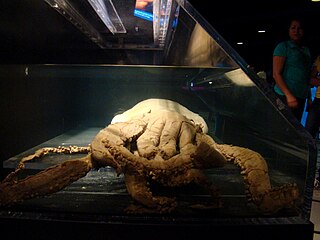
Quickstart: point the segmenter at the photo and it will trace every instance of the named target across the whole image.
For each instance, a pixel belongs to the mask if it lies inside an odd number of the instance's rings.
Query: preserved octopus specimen
[[[202,117],[176,102],[164,99],[149,99],[141,102],[125,112],[114,117],[111,123],[97,134],[89,146],[83,147],[76,146],[44,148],[40,149],[33,154],[22,159],[16,169],[5,178],[0,184],[0,205],[10,205],[27,199],[44,196],[59,191],[80,178],[84,177],[91,169],[109,166],[115,169],[117,174],[123,174],[128,194],[137,202],[125,210],[134,213],[151,212],[164,213],[173,211],[177,204],[175,198],[166,196],[157,196],[152,192],[151,181],[167,187],[178,187],[191,183],[195,183],[204,188],[210,193],[213,199],[218,199],[219,194],[216,187],[207,178],[202,170],[222,166],[228,162],[232,162],[241,168],[248,200],[254,203],[261,212],[269,214],[294,205],[299,196],[299,191],[296,184],[286,184],[280,187],[273,188],[270,183],[267,164],[264,158],[258,153],[247,148],[217,143],[207,134],[208,128]],[[35,160],[48,153],[80,153],[88,153],[85,157],[69,160],[22,179],[17,178],[19,174],[25,167],[25,162]]]

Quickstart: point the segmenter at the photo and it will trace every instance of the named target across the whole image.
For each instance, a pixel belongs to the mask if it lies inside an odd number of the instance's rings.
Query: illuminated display
[[[153,0],[136,0],[136,3],[134,12],[134,16],[150,21],[153,21]]]

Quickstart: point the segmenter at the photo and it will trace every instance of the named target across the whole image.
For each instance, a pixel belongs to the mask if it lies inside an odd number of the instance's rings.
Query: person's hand
[[[294,96],[290,94],[291,95],[288,95],[286,96],[287,104],[289,108],[297,108],[298,106],[298,102],[295,96]]]

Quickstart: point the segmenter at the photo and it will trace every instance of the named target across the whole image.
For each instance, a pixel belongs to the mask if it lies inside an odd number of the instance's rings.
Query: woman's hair
[[[293,21],[296,21],[300,23],[302,29],[304,30],[305,28],[304,21],[300,18],[302,17],[296,16],[292,17],[291,17],[288,22],[287,27],[289,29]]]

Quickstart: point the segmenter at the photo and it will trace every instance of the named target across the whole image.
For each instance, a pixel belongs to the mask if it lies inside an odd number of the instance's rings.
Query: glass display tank
[[[313,224],[309,221],[316,161],[316,143],[272,91],[267,82],[260,78],[211,25],[185,0],[46,0],[41,2],[44,13],[60,16],[66,26],[71,25],[87,39],[96,45],[98,63],[82,64],[65,64],[63,59],[47,64],[4,64],[0,66],[1,80],[1,107],[2,169],[0,197],[2,226],[16,226],[18,231],[7,230],[11,236],[27,236],[53,238],[72,236],[89,236],[93,239],[100,239],[103,235],[123,239],[136,236],[158,239],[168,236],[192,238],[212,232],[227,237],[245,236],[249,239],[256,239],[256,233],[293,239],[313,239]],[[78,227],[73,233],[59,231],[71,227]]]

